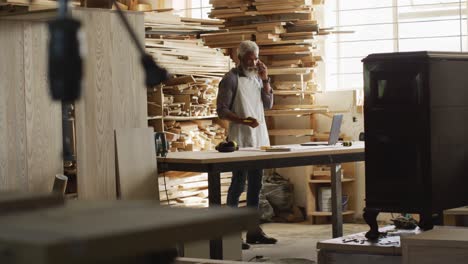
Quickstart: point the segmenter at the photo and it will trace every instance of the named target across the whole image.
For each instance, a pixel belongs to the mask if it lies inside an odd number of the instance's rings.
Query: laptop
[[[343,115],[342,114],[338,114],[333,116],[332,123],[329,136],[328,142],[322,141],[314,142],[310,142],[299,144],[302,146],[332,146],[336,144],[338,142]]]

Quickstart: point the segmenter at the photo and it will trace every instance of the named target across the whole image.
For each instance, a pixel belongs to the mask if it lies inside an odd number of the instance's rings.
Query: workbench
[[[334,146],[313,146],[288,145],[283,147],[290,148],[290,151],[280,152],[267,152],[259,149],[249,148],[241,149],[238,151],[226,153],[221,153],[216,151],[194,152],[174,152],[168,153],[166,157],[157,157],[158,167],[159,171],[173,171],[206,172],[208,175],[209,207],[221,206],[221,195],[220,172],[227,172],[240,169],[264,169],[327,164],[331,166],[332,206],[332,221],[333,237],[341,237],[343,232],[342,225],[343,221],[342,214],[342,201],[341,178],[337,176],[337,169],[340,163],[360,161],[364,161],[364,142],[352,142],[352,146],[344,147],[339,143]],[[222,241],[218,239],[210,241],[211,258],[218,259],[222,259]]]

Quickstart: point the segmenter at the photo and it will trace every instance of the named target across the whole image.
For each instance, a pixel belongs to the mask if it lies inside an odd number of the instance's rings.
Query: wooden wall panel
[[[112,15],[111,18],[111,45],[113,53],[111,57],[112,83],[112,96],[114,123],[114,128],[142,127],[146,127],[146,116],[140,113],[146,113],[147,109],[147,104],[142,104],[142,99],[146,97],[146,89],[144,89],[144,72],[140,60],[140,56],[132,43],[126,30],[122,27],[121,22],[116,15]],[[133,12],[129,12],[125,15],[139,37],[140,43],[144,44],[144,15],[137,15]]]
[[[61,113],[60,104],[51,101],[47,92],[45,51],[47,34],[45,24],[37,23],[0,21],[0,28],[0,88],[0,190],[14,190],[50,192],[55,174],[62,173],[61,142]]]
[[[91,199],[116,199],[115,173],[115,150],[113,136],[115,128],[127,128],[146,127],[147,106],[143,75],[139,57],[131,41],[114,11],[76,8],[72,12],[83,23],[82,30],[85,36],[86,44],[82,44],[87,50],[84,62],[83,96],[76,104],[77,159],[78,163],[78,193],[80,198]],[[59,103],[52,103],[48,96],[46,78],[47,73],[46,52],[48,32],[44,21],[33,23],[31,17],[23,16],[13,21],[2,20],[0,24],[0,184],[0,190],[18,189],[40,191],[50,191],[55,174],[62,172],[61,145],[61,111]],[[126,14],[143,44],[144,38],[143,13],[129,12]]]
[[[23,52],[22,48],[23,44],[23,30],[22,23],[10,22],[2,22],[0,24],[0,59],[0,99],[0,190],[18,190],[27,186],[26,146],[25,131],[26,131],[24,97],[24,67]]]
[[[146,92],[138,55],[115,12],[106,10],[89,10],[78,9],[73,11],[73,15],[82,21],[85,38],[87,42],[87,53],[85,65],[84,89],[82,98],[76,105],[77,157],[77,163],[78,195],[80,199],[112,199],[116,198],[114,133],[114,128],[129,128],[146,127]],[[143,40],[144,36],[143,14],[130,11],[127,15],[137,28],[139,37]]]
[[[56,174],[63,172],[62,151],[62,132],[61,109],[61,103],[57,101],[52,101],[49,92],[49,88],[47,74],[47,55],[48,29],[44,23],[24,22],[24,58],[25,62],[24,67],[25,79],[26,121],[27,157],[29,190],[34,191],[51,191]],[[37,69],[45,69],[40,71]]]
[[[116,195],[115,178],[115,151],[113,137],[112,95],[111,56],[110,29],[110,13],[94,10],[73,12],[74,16],[81,20],[85,36],[87,49],[84,72],[83,91],[81,99],[76,105],[75,113],[77,141],[77,163],[78,195],[80,199],[114,199]]]

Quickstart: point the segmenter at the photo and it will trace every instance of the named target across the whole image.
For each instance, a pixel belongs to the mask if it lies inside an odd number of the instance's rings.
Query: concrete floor
[[[324,225],[313,225],[306,223],[269,223],[261,225],[266,234],[278,239],[278,243],[274,245],[251,245],[250,250],[243,250],[243,261],[260,262],[267,261],[277,263],[314,263],[317,259],[316,245],[318,241],[324,240],[332,238],[332,229],[330,224]],[[343,229],[344,235],[352,234],[369,230],[369,227],[365,224],[344,224]],[[254,258],[257,256],[262,256],[262,258]]]

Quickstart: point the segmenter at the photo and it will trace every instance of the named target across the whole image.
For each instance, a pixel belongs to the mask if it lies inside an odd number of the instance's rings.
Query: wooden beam
[[[268,130],[269,135],[272,136],[312,136],[313,134],[313,129],[270,129],[272,130]]]

